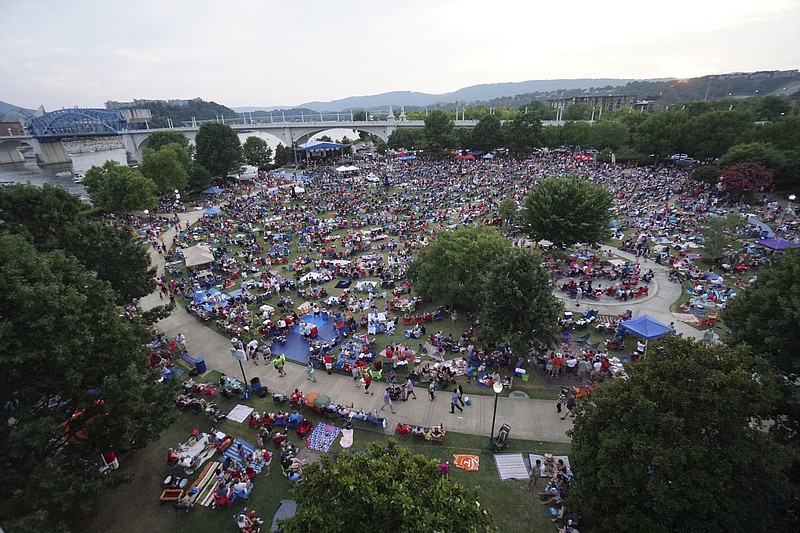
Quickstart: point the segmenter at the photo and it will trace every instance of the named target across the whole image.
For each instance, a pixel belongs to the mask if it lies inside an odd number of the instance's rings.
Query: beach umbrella
[[[312,392],[307,394],[304,396],[304,402],[307,407],[312,407],[314,406],[314,402],[320,395],[320,394],[316,392]]]
[[[313,399],[313,406],[319,408],[323,408],[331,403],[331,399],[326,395],[322,394],[317,396],[317,397]]]

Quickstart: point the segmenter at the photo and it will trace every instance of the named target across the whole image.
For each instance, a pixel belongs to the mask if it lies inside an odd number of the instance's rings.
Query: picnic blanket
[[[353,443],[353,429],[342,429],[342,437],[340,440],[340,444],[342,448],[350,448]]]
[[[673,311],[672,315],[678,320],[685,323],[692,324],[697,324],[698,320],[696,316],[692,314],[688,313],[674,313]]]
[[[252,457],[256,451],[255,447],[251,444],[241,439],[236,439],[226,450],[223,454],[223,459],[230,457],[232,459],[240,463],[242,463],[238,455],[238,447],[241,443],[243,447],[249,457]],[[261,472],[263,464],[255,462],[251,459],[242,467],[251,467],[257,474]]]
[[[255,408],[240,404],[239,404],[231,410],[227,415],[227,419],[240,423],[247,419],[254,410]]]
[[[513,479],[522,480],[527,480],[530,476],[522,454],[520,453],[512,453],[510,454],[495,454],[494,456],[499,476],[503,480]]]
[[[204,433],[198,438],[192,437],[185,443],[181,447],[179,451],[182,457],[177,464],[182,467],[187,468],[196,468],[203,464],[208,459],[214,455],[216,449],[211,443],[209,434]],[[198,457],[193,467],[192,460]]]
[[[480,459],[478,455],[457,454],[453,454],[455,466],[471,472],[479,470],[479,461]]]
[[[295,500],[281,500],[280,505],[273,518],[270,530],[272,533],[282,531],[278,523],[280,520],[284,520],[295,515],[297,510],[297,504]]]
[[[216,470],[221,466],[221,462],[210,462],[201,472],[196,481],[191,486],[187,492],[193,495],[193,502],[200,501],[202,505],[206,505],[204,499],[211,493],[213,499],[213,491],[216,485],[215,474]]]
[[[323,423],[318,423],[306,442],[309,449],[318,451],[327,452],[340,432],[340,428],[331,424]]]

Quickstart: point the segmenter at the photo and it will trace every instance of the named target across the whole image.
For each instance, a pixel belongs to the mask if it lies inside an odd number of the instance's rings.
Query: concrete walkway
[[[463,413],[449,414],[451,393],[441,390],[431,402],[425,389],[418,387],[416,393],[418,399],[395,403],[393,415],[387,410],[381,414],[388,417],[387,433],[393,433],[396,422],[427,426],[443,422],[445,429],[470,434],[490,436],[494,398],[490,396],[473,396],[471,406],[466,406]],[[382,383],[373,383],[374,395],[365,395],[362,388],[355,388],[352,378],[339,374],[328,375],[323,368],[316,371],[317,384],[306,380],[305,367],[294,364],[286,366],[286,378],[280,378],[272,365],[265,365],[262,359],[257,366],[251,362],[243,363],[247,381],[257,376],[270,391],[288,394],[296,388],[304,392],[315,391],[326,394],[338,403],[352,404],[365,410],[381,409],[383,389]],[[497,427],[506,422],[512,427],[511,437],[544,442],[571,442],[565,432],[572,424],[570,420],[562,421],[556,413],[554,400],[537,400],[500,397],[497,404]],[[210,368],[240,379],[243,375],[239,363],[230,356],[231,340],[206,326],[180,306],[168,317],[155,325],[168,336],[173,337],[182,332],[187,337],[187,350],[194,357],[202,357]],[[668,307],[679,295],[680,285],[670,282],[663,267],[653,264],[647,266],[655,270],[656,293],[643,300],[598,305],[586,303],[578,307],[564,297],[566,310],[582,311],[591,307],[605,314],[618,314],[631,307],[635,316],[646,313],[667,324],[673,320]],[[141,305],[144,310],[166,303],[156,293],[142,298]],[[180,214],[182,226],[196,222],[202,216],[203,210]],[[164,272],[164,258],[150,247],[152,263],[158,267],[158,276]],[[164,242],[169,246],[176,231],[173,227],[164,233]],[[676,323],[676,327],[687,336],[697,336],[683,329],[691,327]],[[619,256],[633,259],[631,255],[617,250]]]
[[[597,309],[601,315],[620,315],[630,308],[634,318],[644,315],[648,315],[666,325],[675,322],[674,328],[686,338],[694,338],[702,341],[703,332],[685,323],[676,320],[670,311],[670,307],[680,296],[683,289],[681,284],[669,280],[667,268],[651,260],[641,264],[642,270],[653,269],[654,277],[649,285],[650,289],[647,297],[634,299],[625,302],[611,298],[602,297],[599,301],[584,299],[580,306],[576,306],[574,298],[570,298],[562,291],[555,289],[554,295],[563,302],[566,310],[578,314],[590,309]],[[609,249],[616,255],[632,262],[637,259],[634,255],[615,248],[604,245],[603,250]]]

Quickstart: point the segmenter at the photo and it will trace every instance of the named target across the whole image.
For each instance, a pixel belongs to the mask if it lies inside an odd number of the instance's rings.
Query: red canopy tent
[[[475,158],[473,155],[469,154],[467,155],[459,155],[455,156],[455,159],[466,160],[474,160]]]

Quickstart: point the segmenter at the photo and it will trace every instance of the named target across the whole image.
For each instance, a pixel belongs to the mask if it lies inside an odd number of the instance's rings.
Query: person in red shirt
[[[323,359],[328,374],[331,375],[332,373],[332,356],[328,353],[326,353]]]
[[[560,377],[562,373],[564,361],[561,353],[557,353],[555,358],[552,360],[553,366],[553,377]]]
[[[365,394],[375,395],[374,394],[374,393],[368,390],[371,384],[371,377],[369,371],[368,371],[364,373],[365,390]]]

